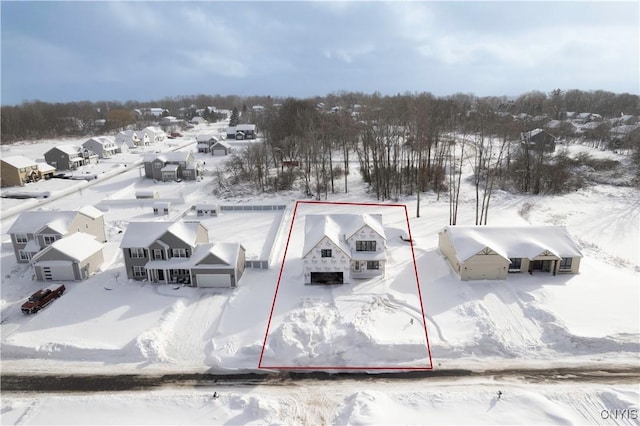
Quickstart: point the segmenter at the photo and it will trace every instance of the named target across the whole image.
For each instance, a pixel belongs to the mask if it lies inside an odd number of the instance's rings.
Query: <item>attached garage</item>
[[[94,235],[77,232],[71,235],[56,241],[36,254],[32,259],[36,279],[42,281],[71,281],[87,279],[93,273],[97,271],[103,262],[103,244],[98,242]]]
[[[38,262],[33,265],[36,272],[36,276],[42,280],[47,281],[73,281],[77,279],[75,275],[73,262],[69,261],[55,261],[51,262]]]
[[[208,288],[228,288],[232,286],[231,281],[231,274],[195,274],[197,287]]]
[[[336,284],[344,284],[344,272],[311,272],[311,284],[323,284],[327,285]]]

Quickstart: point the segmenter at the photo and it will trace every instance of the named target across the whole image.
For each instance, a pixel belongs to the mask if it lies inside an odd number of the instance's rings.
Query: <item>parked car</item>
[[[37,291],[37,292],[30,296],[28,300],[22,305],[21,309],[24,314],[32,314],[37,312],[51,303],[62,295],[66,289],[64,285],[53,285]]]

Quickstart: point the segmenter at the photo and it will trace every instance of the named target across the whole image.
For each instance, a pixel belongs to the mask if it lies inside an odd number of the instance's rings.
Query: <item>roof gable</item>
[[[80,262],[90,257],[102,249],[103,245],[96,240],[94,236],[84,233],[78,232],[56,241],[35,255],[32,260],[36,262],[41,259],[48,258],[54,253],[58,254],[62,257]]]

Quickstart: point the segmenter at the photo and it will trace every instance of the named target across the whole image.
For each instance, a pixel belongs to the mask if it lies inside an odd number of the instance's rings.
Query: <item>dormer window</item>
[[[356,251],[376,252],[376,241],[356,241]]]

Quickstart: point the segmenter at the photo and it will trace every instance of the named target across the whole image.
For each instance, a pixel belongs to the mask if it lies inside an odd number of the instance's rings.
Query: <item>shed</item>
[[[171,203],[169,202],[154,202],[152,206],[153,208],[154,215],[168,215],[170,211]]]
[[[218,205],[214,205],[205,203],[201,203],[196,205],[195,208],[197,216],[217,216],[218,214]]]
[[[159,198],[159,194],[157,191],[151,190],[139,190],[135,192],[136,199],[154,199]]]

